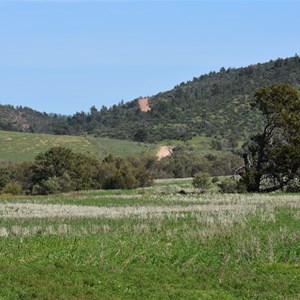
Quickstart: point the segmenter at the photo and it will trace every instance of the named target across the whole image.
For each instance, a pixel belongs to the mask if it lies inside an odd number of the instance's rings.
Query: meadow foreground
[[[300,194],[249,195],[225,194],[182,195],[162,193],[161,188],[131,191],[102,191],[39,197],[2,197],[0,201],[0,299],[225,299],[300,299]]]

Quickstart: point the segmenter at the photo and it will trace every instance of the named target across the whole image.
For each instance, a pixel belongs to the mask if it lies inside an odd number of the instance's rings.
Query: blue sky
[[[28,1],[0,0],[0,104],[7,104],[28,106],[43,112],[52,112],[71,115],[77,111],[88,111],[92,104],[99,108],[103,105],[110,106],[123,100],[129,101],[140,96],[149,96],[172,88],[179,83],[223,67],[238,67],[290,56],[300,53],[300,1],[174,1],[170,0],[160,1],[102,1],[42,0]]]

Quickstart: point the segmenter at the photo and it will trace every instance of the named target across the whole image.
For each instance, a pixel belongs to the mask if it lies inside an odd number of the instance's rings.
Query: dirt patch
[[[143,112],[147,112],[151,110],[151,109],[149,105],[149,99],[147,98],[141,98],[143,99],[139,99],[138,101],[140,108],[141,111]]]
[[[169,146],[162,146],[157,153],[156,156],[159,159],[157,160],[161,160],[161,159],[166,157],[171,156],[171,155],[173,151],[173,147]]]

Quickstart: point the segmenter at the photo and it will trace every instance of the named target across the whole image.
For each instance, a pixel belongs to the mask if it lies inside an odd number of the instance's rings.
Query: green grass
[[[169,187],[173,185],[178,186],[185,188],[191,188],[192,186],[192,178],[172,178],[168,179],[159,179],[155,180],[155,186],[162,186]]]
[[[67,147],[75,151],[102,158],[110,154],[123,157],[134,156],[139,156],[143,153],[149,153],[155,155],[159,149],[160,146],[172,146],[185,145],[193,147],[196,154],[205,155],[209,153],[214,154],[219,154],[224,152],[211,149],[211,138],[203,136],[197,136],[186,142],[175,140],[167,140],[163,141],[158,144],[148,144],[115,139],[96,137],[90,135],[80,136],[66,136],[46,134],[38,134],[4,131],[0,131],[0,161],[7,161],[20,162],[33,160],[37,154],[44,152],[55,146],[60,146]]]
[[[232,195],[206,194],[185,196],[160,193],[160,188],[174,182],[162,181],[152,189],[125,191],[97,191],[74,193],[44,197],[10,197],[2,195],[0,201],[0,299],[215,299],[300,299],[300,195]],[[2,206],[13,207],[20,212],[22,207],[17,207],[18,203],[53,204],[78,206],[78,211],[82,211],[83,207],[92,205],[100,209],[108,207],[112,210],[121,206],[123,211],[134,208],[142,208],[141,212],[134,215],[91,217],[77,216],[66,213],[64,217],[55,216],[44,218],[32,218],[29,212],[25,210],[23,217],[8,218]],[[148,207],[153,208],[168,207],[168,212],[163,213],[146,211]],[[182,180],[182,184],[190,184],[190,180]],[[188,211],[180,211],[185,207],[192,208]]]
[[[157,146],[153,144],[138,143],[130,141],[113,139],[107,138],[99,138],[90,136],[86,136],[86,140],[90,142],[95,153],[97,153],[100,158],[104,157],[110,154],[123,157],[140,155],[145,152],[155,155],[157,150]]]
[[[74,151],[96,156],[100,158],[103,158],[109,154],[112,154],[118,156],[138,156],[145,151],[155,155],[157,146],[149,144],[137,143],[128,141],[105,138],[99,138],[91,136],[63,136],[43,134],[37,134],[14,132],[0,131],[0,161],[19,161],[17,162],[32,160],[39,153],[44,152],[54,146],[61,146],[70,148]]]
[[[173,146],[182,145],[186,145],[195,147],[199,152],[203,152],[210,151],[212,150],[211,145],[212,138],[210,137],[203,136],[199,135],[196,136],[186,142],[178,140],[164,140],[160,142],[160,144],[161,146],[166,145]]]

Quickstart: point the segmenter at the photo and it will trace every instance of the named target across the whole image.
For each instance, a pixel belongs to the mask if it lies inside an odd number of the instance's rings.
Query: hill
[[[139,105],[139,99],[128,103],[116,105],[109,109],[103,108],[99,111],[92,109],[86,117],[85,130],[91,132],[106,136],[118,136],[122,138],[144,141],[157,141],[169,139],[189,140],[198,135],[216,138],[216,147],[218,147],[217,142],[225,143],[230,148],[237,145],[239,141],[247,139],[249,135],[258,131],[262,125],[262,118],[259,112],[251,108],[251,100],[255,92],[259,87],[282,83],[289,84],[299,89],[300,81],[300,58],[296,56],[291,58],[277,60],[262,64],[252,65],[245,68],[231,69],[222,69],[218,72],[212,72],[176,86],[172,90],[148,97],[149,108],[146,112],[142,112]],[[75,122],[78,114],[69,119]]]
[[[93,105],[88,113],[81,112],[71,116],[48,115],[32,111],[30,116],[27,110],[14,109],[16,116],[7,118],[2,116],[8,114],[3,112],[4,107],[0,106],[0,129],[75,135],[86,133],[95,134],[99,136],[146,142],[155,142],[170,139],[186,141],[198,136],[210,137],[214,148],[218,150],[235,148],[247,139],[249,135],[255,133],[261,128],[263,120],[260,112],[252,110],[250,104],[254,93],[259,87],[282,83],[289,84],[299,89],[300,85],[300,59],[297,55],[291,58],[272,60],[266,63],[253,65],[241,68],[221,68],[219,72],[213,72],[175,86],[172,90],[160,93],[156,95],[142,99],[138,99],[125,103],[120,103],[109,108],[105,107],[98,109]],[[27,120],[23,124],[19,119]],[[8,120],[17,120],[12,123]],[[144,105],[142,110],[140,104]]]
[[[32,160],[39,153],[44,152],[54,146],[62,146],[67,147],[77,152],[88,154],[101,158],[103,158],[109,154],[123,157],[128,156],[138,156],[144,152],[148,152],[154,155],[156,152],[157,146],[151,144],[147,144],[121,140],[105,138],[101,138],[90,136],[67,136],[44,134],[23,133],[19,132],[0,131],[0,161],[14,161],[18,162]]]
[[[29,132],[40,133],[44,133],[63,134],[65,131],[65,123],[66,117],[60,115],[43,113],[32,109],[28,107],[24,107],[20,106],[15,107],[11,105],[0,105],[0,130],[14,131]]]

